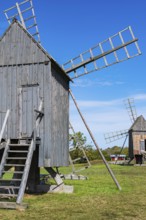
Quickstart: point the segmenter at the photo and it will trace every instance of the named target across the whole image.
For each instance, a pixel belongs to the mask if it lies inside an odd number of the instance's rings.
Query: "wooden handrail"
[[[6,113],[5,118],[3,123],[2,128],[0,132],[0,144],[5,130],[8,119],[8,118],[10,114],[10,110],[8,109]]]

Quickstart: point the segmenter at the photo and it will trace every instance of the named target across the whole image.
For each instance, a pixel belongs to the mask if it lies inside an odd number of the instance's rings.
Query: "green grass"
[[[12,220],[17,219],[26,220],[24,219],[57,220],[117,220],[121,219],[124,220],[146,220],[146,167],[124,166],[116,165],[112,165],[111,167],[117,178],[122,188],[122,191],[119,191],[111,178],[103,164],[95,164],[90,168],[79,173],[86,176],[90,179],[86,180],[65,180],[66,184],[74,186],[74,194],[54,194],[32,195],[25,195],[24,202],[29,204],[29,208],[24,211],[8,210],[0,210],[0,219],[3,220],[11,219]],[[69,169],[63,168],[60,170],[64,173],[68,173]]]

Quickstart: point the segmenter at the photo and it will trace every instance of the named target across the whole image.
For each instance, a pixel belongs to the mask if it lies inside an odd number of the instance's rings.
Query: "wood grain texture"
[[[34,126],[35,117],[34,108],[38,108],[41,97],[44,102],[44,116],[39,129],[38,135],[41,139],[41,144],[39,148],[39,166],[49,167],[58,166],[68,166],[68,128],[69,106],[68,90],[69,88],[69,79],[57,64],[52,60],[49,57],[44,51],[18,24],[14,22],[6,32],[0,41],[0,94],[0,111],[5,111],[9,108],[11,110],[10,117],[8,121],[7,132],[5,132],[5,138],[20,138],[21,132],[29,136],[30,136]],[[0,113],[0,127],[2,127],[2,123],[4,119],[4,113]]]

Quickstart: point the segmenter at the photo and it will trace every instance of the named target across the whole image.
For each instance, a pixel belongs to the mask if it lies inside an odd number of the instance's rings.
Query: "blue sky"
[[[104,140],[103,134],[107,132],[118,130],[127,129],[131,126],[131,123],[124,105],[123,100],[129,97],[133,97],[135,99],[135,103],[138,115],[142,115],[146,118],[146,88],[145,90],[146,75],[146,1],[144,0],[135,1],[131,0],[124,0],[120,1],[114,0],[89,0],[33,0],[42,44],[45,49],[52,55],[59,64],[62,64],[79,54],[130,25],[132,28],[136,37],[139,38],[138,44],[142,52],[142,55],[121,63],[79,78],[74,80],[74,83],[70,85],[73,92],[78,102],[80,108],[90,128],[94,135],[97,142],[101,148],[110,147],[116,144],[122,145],[122,141],[115,142],[107,145]],[[71,100],[70,105],[70,119],[76,131],[81,131],[87,136],[89,144],[92,142]],[[4,10],[14,5],[16,1],[14,0],[1,0],[0,7],[0,33],[1,35],[8,25],[2,10]]]

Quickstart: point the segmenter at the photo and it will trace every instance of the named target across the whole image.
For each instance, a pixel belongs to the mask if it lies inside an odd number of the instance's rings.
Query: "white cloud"
[[[92,101],[88,100],[84,101],[80,100],[77,100],[78,105],[85,119],[95,138],[101,147],[103,148],[107,145],[105,145],[104,134],[108,132],[123,130],[127,129],[131,126],[131,122],[128,114],[124,106],[123,100],[124,100],[128,97],[120,99],[97,101],[92,100]],[[70,111],[70,119],[74,127],[75,131],[80,131],[84,133],[87,137],[90,143],[92,141],[91,140],[87,131],[72,101],[71,100]],[[144,102],[139,102],[137,107],[139,114],[145,116],[146,111],[146,107]],[[132,96],[135,98],[133,99],[141,101],[146,100],[146,94],[137,94]],[[123,141],[123,140],[122,139],[120,143],[122,147]],[[116,143],[111,143],[111,147],[113,144],[117,144],[118,142],[114,142]]]
[[[114,82],[110,81],[102,81],[104,80],[99,81],[99,79],[89,80],[91,79],[76,79],[75,82],[76,83],[71,85],[74,87],[91,87],[95,85],[96,86],[104,87],[105,86],[121,85],[125,83],[124,82],[118,81]]]
[[[108,100],[103,101],[87,100],[86,101],[78,100],[77,101],[81,108],[82,107],[90,107],[88,108],[96,107],[100,107],[113,106],[117,107],[116,106],[120,105],[124,106],[124,101],[126,101],[129,97],[122,97],[124,98],[110,100],[106,101]],[[141,101],[146,100],[146,94],[135,94],[137,95],[133,95],[132,97],[129,98],[131,98],[135,101],[138,101],[136,100]]]
[[[78,101],[78,104],[82,107],[89,107],[87,108],[99,107],[114,106],[119,105],[117,104],[121,103],[122,100],[120,99],[116,100],[106,101]]]
[[[138,94],[133,96],[135,100],[146,100],[146,94]]]

